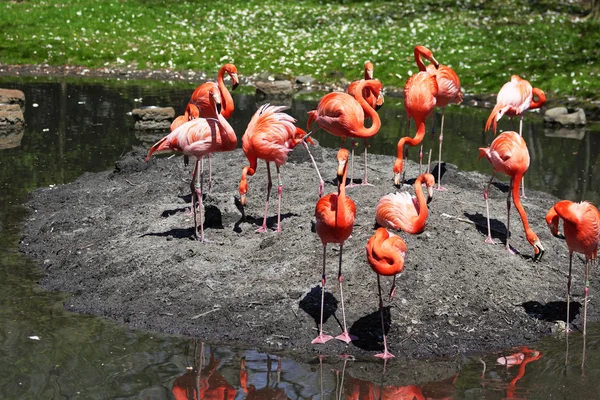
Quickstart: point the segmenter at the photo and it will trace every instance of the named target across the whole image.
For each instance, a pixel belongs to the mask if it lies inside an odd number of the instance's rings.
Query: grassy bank
[[[334,82],[343,77],[349,80],[359,78],[364,60],[374,61],[376,74],[386,86],[402,87],[408,76],[416,71],[412,50],[415,44],[423,44],[434,50],[437,60],[456,69],[467,94],[495,93],[515,72],[554,96],[576,96],[580,98],[598,98],[600,93],[600,23],[575,21],[586,12],[581,4],[550,0],[538,2],[465,0],[460,2],[420,0],[399,4],[395,2],[351,2],[343,5],[338,1],[221,1],[217,2],[116,0],[65,0],[61,3],[28,0],[20,2],[1,2],[0,10],[0,63],[12,64],[82,65],[91,68],[107,66],[127,66],[134,69],[163,69],[204,71],[213,74],[225,62],[235,62],[241,75],[269,71],[293,75],[310,74],[322,82]]]

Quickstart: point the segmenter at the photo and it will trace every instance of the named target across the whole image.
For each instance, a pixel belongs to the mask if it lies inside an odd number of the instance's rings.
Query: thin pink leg
[[[208,191],[209,195],[211,193],[212,183],[212,153],[208,153],[209,174],[208,187]]]
[[[319,197],[320,199],[323,195],[324,187],[324,182],[316,164],[316,163],[308,147],[307,143],[303,140],[303,144],[308,153],[314,167],[317,173],[319,180]]]
[[[342,256],[343,244],[340,244],[339,266],[338,277],[340,291],[340,295],[342,307],[343,325],[344,330],[343,333],[337,336],[336,339],[349,343],[354,340],[358,338],[349,334],[347,330],[345,314],[344,301],[342,285],[342,280],[343,280],[341,268],[342,264]]]
[[[523,198],[527,198],[525,194],[524,185],[524,176],[522,177],[521,188],[522,189],[521,196]],[[522,138],[523,117],[522,114],[520,118],[519,129],[519,134]]]
[[[395,275],[394,274],[392,285],[389,296],[389,301],[391,302],[393,299],[395,295],[396,291],[396,284],[395,284],[397,276]]]
[[[485,241],[487,243],[494,244],[494,242],[491,235],[491,231],[489,215],[489,188],[496,174],[495,170],[488,184],[484,190],[484,197],[486,204],[486,211],[487,211],[486,215],[487,221],[488,235]]]
[[[266,162],[268,179],[268,187],[265,208],[265,212],[262,226],[255,231],[256,232],[262,233],[267,232],[267,226],[266,222],[267,220],[268,206],[268,202],[270,197],[270,193],[272,188],[272,183],[270,170],[270,166],[269,162]]]
[[[201,162],[202,161],[196,158],[195,157],[193,170],[192,175],[191,187],[192,195],[192,200],[191,213],[193,214],[194,222],[194,235],[197,240],[199,237],[197,219],[197,210],[196,205],[198,202],[198,192],[200,188],[198,169]]]
[[[426,173],[430,173],[431,169],[430,168],[431,161],[433,148],[433,144],[435,133],[435,128],[436,116],[434,111],[433,116],[433,120],[431,133],[430,140],[430,146],[428,156],[428,161]]]
[[[385,329],[383,310],[383,304],[381,291],[380,278],[379,274],[377,274],[378,285],[379,299],[379,306],[381,321],[381,325],[383,337],[384,345],[384,352],[375,355],[375,357],[385,359],[394,358],[395,356],[388,352]]]
[[[351,188],[355,186],[357,186],[356,185],[353,180],[354,174],[354,159],[355,147],[356,143],[354,139],[352,139],[351,142],[351,148],[352,146],[351,155],[351,162],[350,167],[351,165],[350,178],[350,183],[345,187],[347,188]]]
[[[276,232],[281,232],[280,219],[281,221],[281,215],[280,211],[281,207],[281,202],[283,186],[280,173],[280,167],[276,164],[278,183],[278,210],[277,227]]]
[[[510,185],[507,198],[507,216],[506,237],[506,249],[509,253],[514,254],[514,251],[511,250],[509,245],[510,229],[510,212],[511,204],[510,206],[511,201],[510,201],[512,189],[514,182],[514,178],[511,178],[510,183]]]
[[[361,185],[366,186],[373,186],[373,185],[368,183],[367,178],[367,153],[368,143],[366,139],[364,141],[364,172],[363,181],[361,184]]]
[[[442,144],[443,140],[444,118],[444,114],[445,108],[443,108],[442,111],[441,127],[439,139],[439,149],[438,170],[438,181],[437,179],[438,185],[436,189],[436,190],[441,191],[446,191],[447,189],[441,186],[441,164]]]
[[[334,338],[331,336],[323,334],[323,322],[324,300],[326,280],[325,268],[326,254],[326,243],[323,246],[323,266],[321,283],[322,285],[321,292],[322,290],[321,302],[320,321],[319,330],[319,334],[316,338],[312,340],[311,344],[322,344]]]

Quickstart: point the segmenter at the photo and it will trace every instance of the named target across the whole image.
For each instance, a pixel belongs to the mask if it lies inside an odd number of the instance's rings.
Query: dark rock
[[[290,97],[293,93],[293,89],[291,81],[283,80],[277,81],[263,81],[255,83],[257,96],[266,98],[269,97]]]
[[[565,126],[580,125],[585,125],[587,122],[585,113],[583,109],[581,108],[576,109],[574,113],[569,113],[567,107],[556,107],[547,110],[544,115],[544,122],[549,123],[553,123]]]
[[[23,92],[19,90],[11,89],[0,89],[0,104],[17,104],[22,110],[25,105],[25,96]]]
[[[175,117],[175,111],[173,107],[142,107],[144,108],[133,109],[132,114],[135,121],[135,129],[142,130],[168,130]]]
[[[0,130],[7,127],[22,126],[24,123],[24,117],[21,108],[18,104],[14,103],[0,103]]]
[[[303,76],[297,76],[295,79],[295,83],[304,86],[310,86],[316,83],[316,79],[311,76],[307,76],[301,75]]]

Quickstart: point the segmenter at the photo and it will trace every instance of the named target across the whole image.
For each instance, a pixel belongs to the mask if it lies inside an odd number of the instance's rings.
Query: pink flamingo
[[[239,191],[242,205],[246,205],[246,194],[248,190],[247,175],[254,175],[257,165],[257,158],[265,160],[267,167],[268,183],[264,217],[262,226],[256,232],[267,232],[267,227],[266,223],[267,219],[268,205],[272,184],[269,162],[274,162],[277,170],[278,194],[278,207],[277,232],[281,232],[280,221],[280,211],[282,192],[283,187],[279,168],[287,161],[288,154],[297,144],[302,143],[306,132],[294,125],[296,120],[288,114],[281,112],[287,107],[281,106],[272,106],[266,103],[255,112],[242,138],[242,148],[251,165],[243,168],[241,180],[239,186]],[[311,138],[307,138],[308,142],[313,143]]]
[[[459,78],[453,69],[447,66],[438,63],[433,56],[432,52],[424,46],[416,46],[414,49],[414,56],[418,67],[420,71],[426,71],[430,74],[435,76],[438,84],[438,93],[436,97],[436,107],[442,108],[442,116],[439,140],[438,181],[437,190],[446,190],[441,185],[441,159],[444,123],[445,107],[451,103],[460,104],[463,99],[463,95],[460,89],[460,82]],[[433,63],[425,67],[421,57],[423,57]],[[432,150],[430,147],[428,165],[428,172],[431,161]],[[432,142],[434,130],[432,128]]]
[[[154,153],[167,150],[181,151],[184,155],[196,157],[190,185],[192,192],[192,211],[194,215],[194,231],[196,239],[202,242],[207,242],[204,237],[202,217],[202,207],[203,169],[201,162],[204,156],[213,152],[233,151],[236,147],[237,141],[235,133],[230,125],[220,113],[221,96],[219,90],[211,90],[210,97],[214,110],[210,118],[197,118],[182,125],[153,145],[146,158],[147,163]],[[197,209],[195,204],[199,202],[200,220],[200,235],[198,232]]]

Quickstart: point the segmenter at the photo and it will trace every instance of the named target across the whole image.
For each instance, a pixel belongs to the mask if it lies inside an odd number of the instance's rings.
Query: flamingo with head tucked
[[[383,227],[379,227],[376,232],[369,240],[366,247],[368,261],[373,271],[377,273],[377,277],[379,298],[379,307],[381,319],[381,325],[384,343],[384,352],[374,356],[385,359],[394,357],[394,355],[388,352],[385,330],[382,295],[381,292],[380,275],[389,276],[395,276],[403,271],[404,267],[404,262],[407,249],[404,241],[398,236],[390,233]]]
[[[362,95],[363,91],[368,88],[377,98],[381,92],[383,86],[379,80],[363,80],[358,83],[354,96],[345,93],[337,92],[329,93],[322,97],[316,110],[310,111],[307,126],[308,130],[314,121],[318,125],[318,129],[322,129],[334,135],[342,138],[342,148],[347,137],[366,140],[378,133],[381,126],[380,118],[374,108],[369,105]],[[363,184],[368,185],[367,177],[366,148],[365,148],[365,164]],[[367,129],[364,124],[366,116],[372,119],[372,125]],[[320,193],[321,192],[323,183],[321,179]]]
[[[426,71],[430,74],[435,76],[438,86],[438,93],[436,97],[436,106],[442,109],[442,116],[439,141],[438,180],[437,190],[445,190],[441,185],[441,158],[443,135],[445,107],[452,103],[457,104],[461,103],[463,99],[463,95],[460,88],[460,79],[453,69],[445,65],[439,64],[435,59],[431,51],[423,46],[416,46],[414,49],[414,56],[418,67],[420,71]],[[423,57],[433,63],[425,67],[421,57]],[[428,168],[428,172],[431,161],[432,150],[430,145]],[[433,134],[434,130],[432,128],[432,134],[431,138],[433,142]]]
[[[511,177],[510,182],[510,188],[507,199],[506,250],[511,253],[513,253],[509,246],[510,226],[510,194],[522,220],[527,240],[532,246],[534,250],[534,261],[540,260],[544,252],[544,248],[538,237],[529,225],[526,213],[521,203],[519,195],[519,188],[522,179],[529,166],[530,159],[528,150],[525,142],[521,136],[515,132],[511,131],[506,131],[496,137],[489,148],[479,148],[479,159],[485,156],[492,164],[494,171],[490,180],[484,191],[484,198],[486,203],[488,232],[487,243],[493,243],[491,232],[489,217],[488,190],[497,171],[503,173]]]
[[[337,157],[338,165],[337,169],[338,189],[338,193],[332,193],[321,198],[317,202],[315,210],[316,224],[316,231],[322,241],[323,247],[323,266],[321,283],[322,287],[321,309],[319,331],[319,335],[312,342],[313,344],[320,343],[324,343],[333,338],[323,333],[323,309],[326,279],[325,269],[326,265],[326,248],[328,243],[336,243],[340,245],[339,254],[339,264],[338,277],[342,307],[343,324],[344,332],[335,338],[349,343],[353,339],[347,332],[342,286],[342,271],[341,273],[343,245],[346,239],[351,235],[356,215],[356,207],[354,202],[346,195],[345,186],[347,171],[348,151],[343,148],[338,151]]]
[[[221,96],[219,90],[210,90],[210,100],[213,107],[213,114],[208,118],[197,118],[182,125],[156,143],[149,151],[145,161],[148,161],[154,153],[167,150],[180,151],[185,155],[196,157],[190,185],[192,192],[192,211],[194,215],[194,229],[195,237],[205,243],[202,218],[202,206],[203,168],[200,163],[205,155],[215,152],[231,151],[236,148],[237,139],[232,127],[220,113]],[[200,224],[198,224],[196,203],[199,203],[200,219]],[[200,225],[200,233],[198,233],[198,225]]]
[[[255,173],[258,158],[265,160],[267,167],[268,183],[264,217],[262,226],[256,232],[267,232],[267,222],[268,203],[272,186],[270,167],[270,162],[274,163],[277,169],[278,195],[278,207],[277,232],[281,232],[280,221],[280,211],[283,186],[280,173],[280,168],[287,160],[288,154],[298,144],[302,142],[306,132],[294,125],[296,120],[288,114],[281,112],[287,107],[281,106],[272,106],[266,103],[255,112],[242,138],[242,148],[251,165],[243,168],[241,180],[239,186],[239,191],[242,205],[246,205],[246,194],[248,190],[247,176]],[[307,138],[309,142],[313,143],[311,138]]]
[[[394,184],[398,186],[404,183],[404,173],[401,180],[400,174],[403,173],[405,144],[412,146],[416,146],[421,143],[425,134],[425,121],[433,111],[436,104],[436,97],[438,93],[438,87],[436,77],[425,71],[421,71],[411,76],[407,81],[404,87],[404,105],[409,118],[414,118],[417,128],[416,134],[414,138],[407,136],[401,138],[398,143],[397,148],[397,157],[393,167],[394,177]],[[422,153],[420,153],[420,165],[422,160]]]

